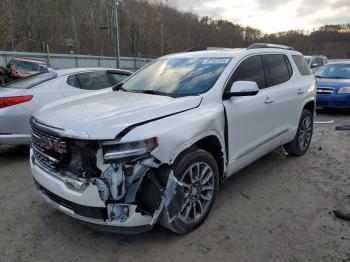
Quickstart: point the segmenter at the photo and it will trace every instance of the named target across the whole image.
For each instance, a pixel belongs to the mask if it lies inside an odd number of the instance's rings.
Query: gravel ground
[[[28,165],[28,147],[0,147],[0,261],[150,261],[335,261],[350,261],[350,222],[336,218],[332,211],[336,209],[350,210],[350,131],[334,131],[335,124],[345,123],[350,123],[350,113],[318,112],[317,121],[336,120],[334,124],[315,125],[314,137],[308,153],[302,157],[285,157],[276,153],[269,154],[229,179],[222,185],[212,212],[202,226],[194,232],[185,236],[178,236],[157,225],[153,231],[141,235],[127,236],[95,231],[46,205],[33,188],[33,183]]]

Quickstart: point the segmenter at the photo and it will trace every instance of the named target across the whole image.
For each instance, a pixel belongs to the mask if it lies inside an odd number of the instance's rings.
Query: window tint
[[[53,72],[49,72],[51,73],[41,73],[33,75],[23,78],[17,80],[9,83],[4,86],[8,88],[24,89],[28,89],[35,86],[43,83],[53,79],[57,77],[57,74]]]
[[[266,87],[265,75],[263,66],[261,58],[261,56],[253,56],[246,59],[240,63],[240,64],[234,72],[231,78],[228,83],[227,87],[226,92],[228,92],[234,82],[239,81],[251,81],[256,82],[260,90]]]
[[[292,58],[296,65],[301,75],[305,76],[306,75],[311,75],[312,73],[309,66],[308,65],[303,57],[304,56],[298,55],[292,55]]]
[[[80,88],[79,82],[76,76],[77,75],[71,75],[69,76],[68,76],[67,80],[67,84],[74,87]]]
[[[289,80],[291,76],[290,75],[288,68],[287,62],[284,55],[276,54],[271,54],[267,55],[263,55],[263,60],[266,71],[267,77],[267,85],[268,87],[277,85],[285,82]]]
[[[111,86],[109,82],[106,74],[103,70],[99,72],[94,72],[82,73],[77,75],[80,84],[80,88],[88,90],[97,90],[105,88]]]
[[[108,75],[110,79],[112,84],[114,85],[118,84],[122,82],[128,77],[129,77],[129,75],[120,73],[108,72],[107,75]]]

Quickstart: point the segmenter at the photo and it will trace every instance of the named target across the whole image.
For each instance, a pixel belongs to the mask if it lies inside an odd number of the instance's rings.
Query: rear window
[[[23,78],[15,81],[13,81],[5,85],[6,88],[25,89],[27,89],[43,83],[53,79],[57,77],[57,75],[55,72],[52,72],[48,73],[41,73]]]
[[[309,66],[308,65],[304,59],[303,56],[299,55],[292,55],[292,58],[296,65],[300,74],[304,76],[309,75],[313,74],[312,73]]]
[[[17,71],[25,73],[26,72],[48,72],[48,69],[46,65],[44,64],[27,61],[17,60],[11,60],[10,63],[14,65],[16,67]]]
[[[281,54],[271,54],[267,55],[263,55],[263,62],[266,70],[267,76],[267,87],[269,87],[281,84],[288,81],[291,77],[291,68],[289,63],[288,58]]]

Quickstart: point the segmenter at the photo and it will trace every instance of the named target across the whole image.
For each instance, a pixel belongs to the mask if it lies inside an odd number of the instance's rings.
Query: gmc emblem
[[[41,137],[40,140],[40,146],[46,148],[46,149],[51,151],[55,151],[61,154],[67,153],[66,143],[54,141],[47,137]]]

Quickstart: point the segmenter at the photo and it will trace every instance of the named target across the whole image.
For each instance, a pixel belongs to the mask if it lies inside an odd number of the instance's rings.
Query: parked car
[[[328,63],[328,58],[326,56],[320,55],[314,55],[312,56],[304,56],[308,64],[312,70],[313,74],[314,73],[318,70],[317,69],[324,65]]]
[[[20,77],[24,77],[39,73],[50,72],[47,62],[45,61],[33,59],[16,57],[17,58],[12,58],[8,64],[9,65],[13,65],[17,71]]]
[[[322,67],[317,71],[315,75],[317,82],[317,106],[325,108],[337,108],[350,109],[350,62],[343,61],[341,62],[330,63]]]
[[[102,68],[77,68],[75,69],[64,69],[51,72],[41,73],[11,82],[7,84],[2,88],[0,86],[0,144],[29,144],[31,131],[29,122],[31,114],[47,103],[71,96],[88,93],[92,91],[110,87],[120,83],[132,73],[128,71]]]
[[[34,114],[32,120],[31,169],[37,188],[45,200],[54,207],[68,215],[101,228],[118,232],[131,233],[150,230],[157,221],[172,231],[182,234],[190,232],[202,223],[211,210],[219,187],[219,182],[281,145],[292,155],[301,156],[307,151],[312,137],[316,95],[315,80],[301,53],[295,51],[288,47],[265,44],[255,44],[246,49],[200,51],[179,53],[160,58],[147,65],[111,91],[68,99],[49,104]]]

